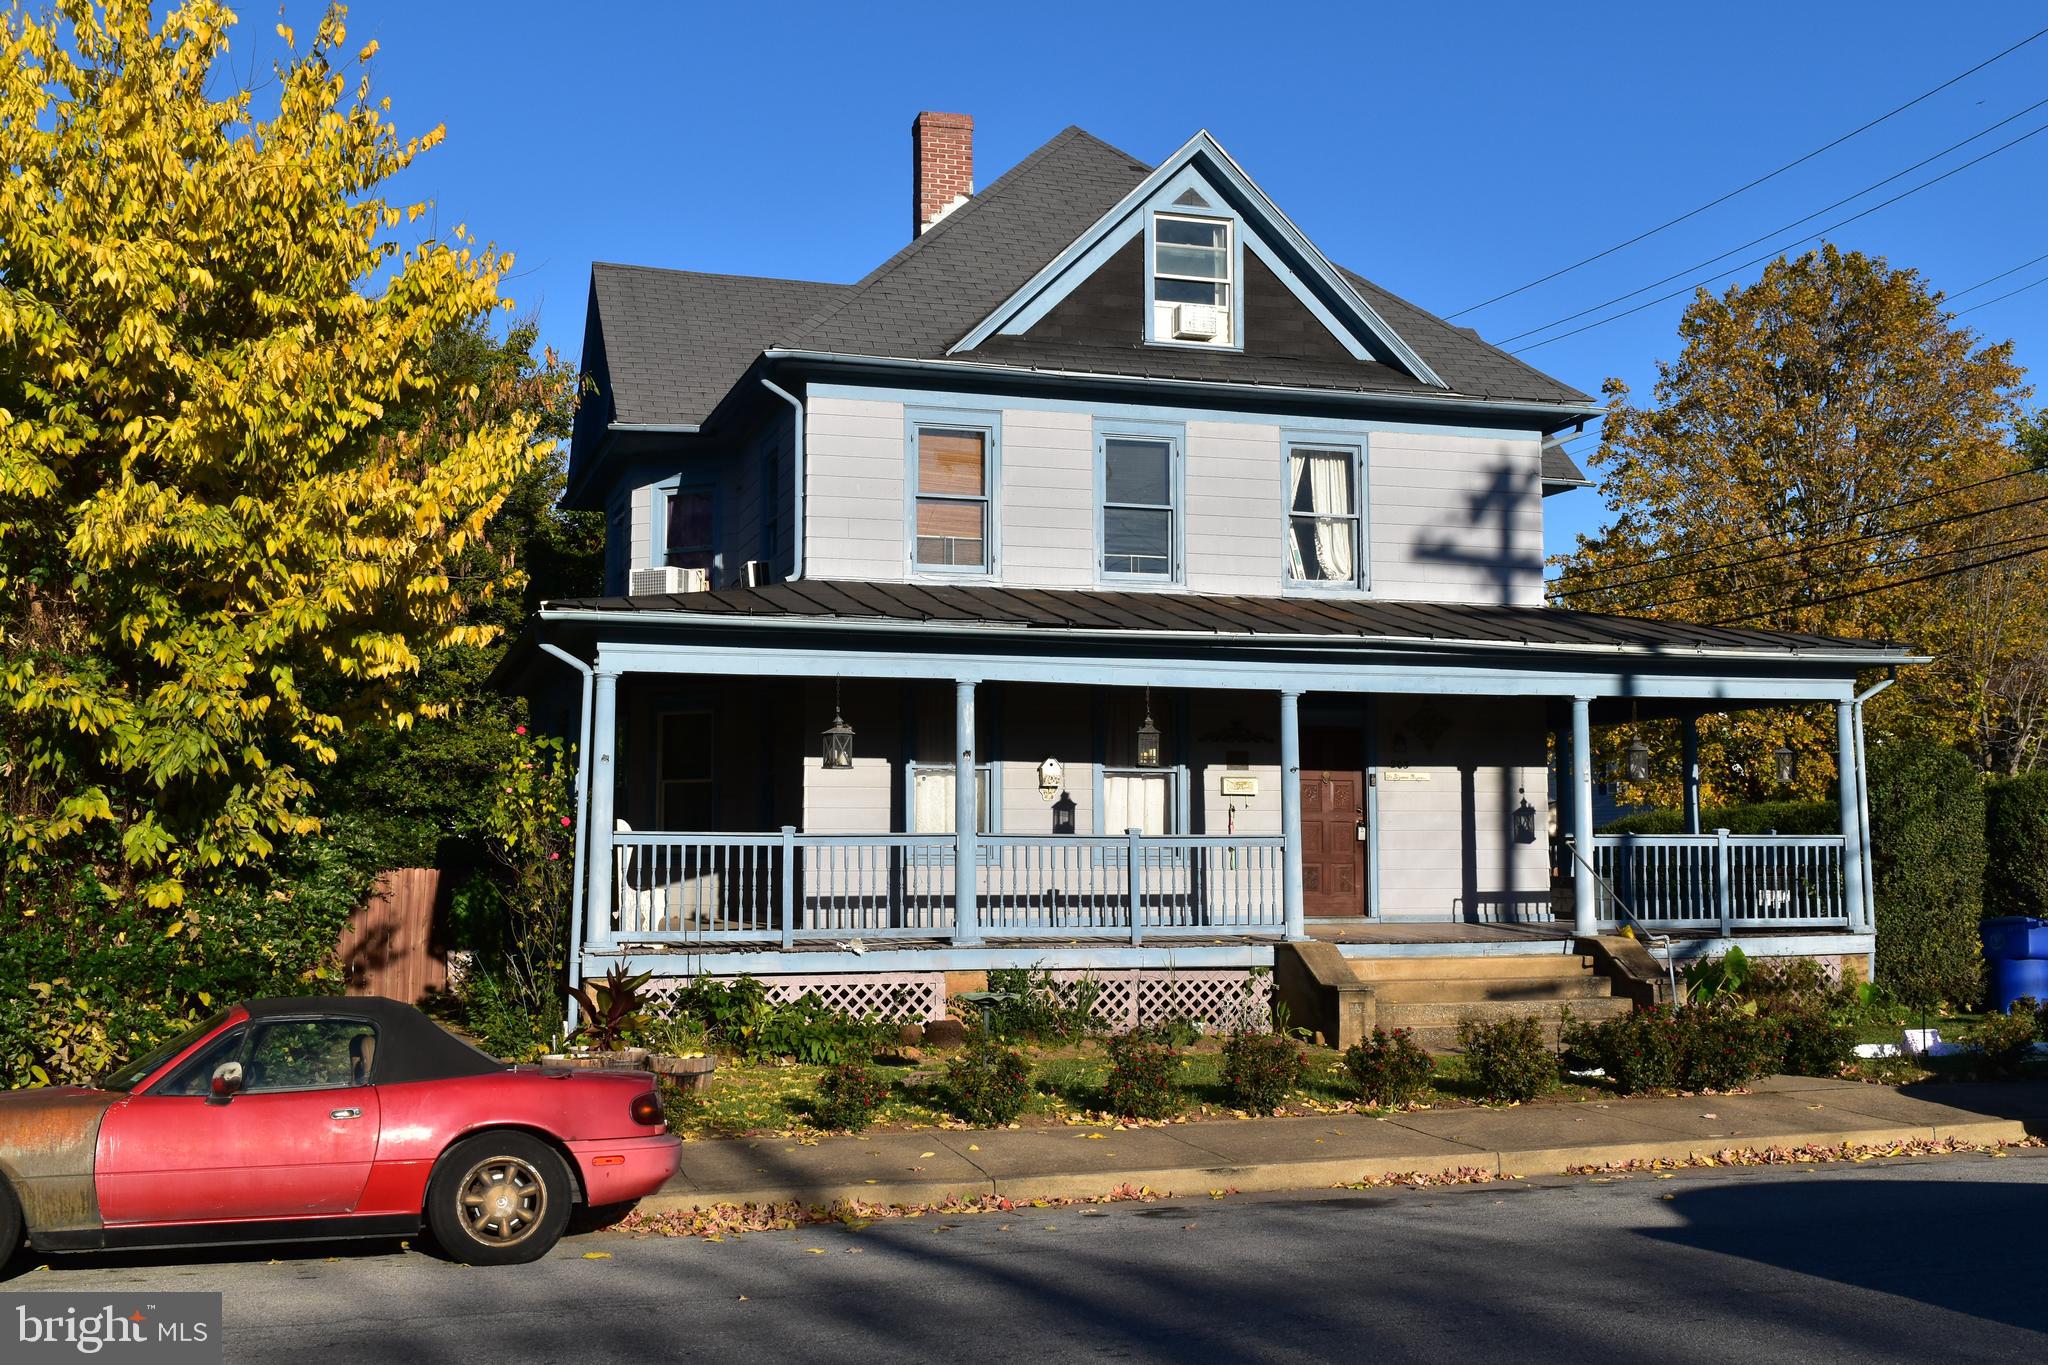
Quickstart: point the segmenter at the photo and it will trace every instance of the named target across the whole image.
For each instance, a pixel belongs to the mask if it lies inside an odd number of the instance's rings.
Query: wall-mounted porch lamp
[[[842,718],[840,702],[840,682],[835,678],[834,721],[822,734],[822,766],[826,769],[848,769],[852,767],[854,730]]]
[[[1153,721],[1150,706],[1150,692],[1148,687],[1145,693],[1145,719],[1136,732],[1136,765],[1141,768],[1158,768],[1161,764],[1161,733]]]
[[[1797,773],[1797,755],[1788,747],[1782,744],[1775,749],[1773,754],[1777,781],[1780,786],[1790,786],[1794,783]]]

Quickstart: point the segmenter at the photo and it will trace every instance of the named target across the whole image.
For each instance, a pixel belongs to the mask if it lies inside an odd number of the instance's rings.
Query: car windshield
[[[102,1076],[98,1082],[98,1088],[109,1091],[127,1092],[173,1057],[218,1027],[227,1017],[228,1012],[223,1010],[142,1056]]]

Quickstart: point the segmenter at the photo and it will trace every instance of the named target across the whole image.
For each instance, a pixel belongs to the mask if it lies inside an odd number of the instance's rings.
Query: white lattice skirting
[[[1071,1000],[1081,981],[1091,979],[1100,987],[1091,1014],[1100,1027],[1114,1032],[1181,1019],[1211,1031],[1230,1026],[1248,1002],[1259,1019],[1270,1010],[1271,980],[1244,970],[1109,969],[1052,971],[1053,982]],[[761,976],[770,1000],[792,1002],[810,994],[829,1007],[851,1014],[926,1021],[944,1018],[948,1014],[945,972],[922,972]],[[645,991],[651,1011],[665,1016],[670,1013],[673,996],[689,979],[671,976],[650,982]]]

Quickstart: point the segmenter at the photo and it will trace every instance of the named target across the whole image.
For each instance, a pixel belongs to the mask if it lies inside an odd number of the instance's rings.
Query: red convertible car
[[[412,1007],[379,999],[269,999],[235,1006],[102,1079],[97,1088],[59,1087],[0,1093],[0,1263],[26,1239],[39,1251],[417,1234],[424,1224],[448,1256],[479,1265],[534,1261],[557,1242],[574,1211],[625,1206],[659,1188],[679,1168],[681,1143],[667,1133],[653,1077],[645,1073],[511,1067],[464,1044]]]

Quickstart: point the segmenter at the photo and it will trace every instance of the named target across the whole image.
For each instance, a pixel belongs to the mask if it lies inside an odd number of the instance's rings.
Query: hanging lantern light
[[[1788,747],[1782,744],[1774,750],[1775,769],[1778,785],[1790,787],[1796,779],[1797,763],[1797,755]]]
[[[1141,768],[1158,768],[1161,763],[1161,733],[1152,720],[1149,686],[1145,694],[1145,719],[1136,732],[1136,765]]]
[[[1536,840],[1536,811],[1526,799],[1526,790],[1518,790],[1519,803],[1513,814],[1513,841],[1518,844],[1533,844]]]
[[[1650,779],[1650,750],[1646,743],[1638,736],[1626,749],[1626,771],[1629,781],[1642,784]]]
[[[822,733],[822,766],[826,769],[848,769],[852,767],[854,731],[844,720],[841,714],[839,681],[835,679],[834,723]]]

